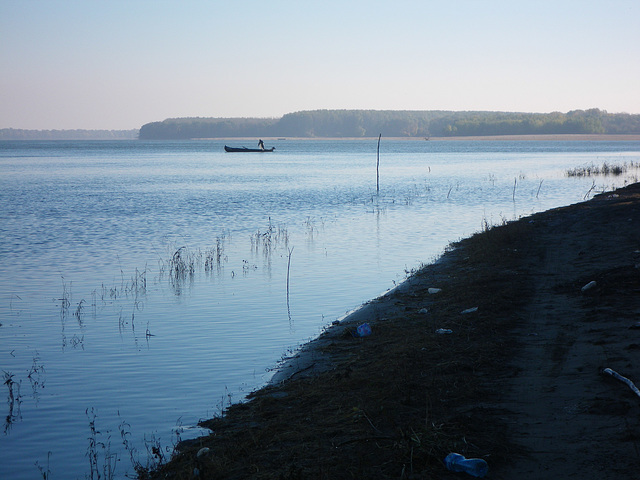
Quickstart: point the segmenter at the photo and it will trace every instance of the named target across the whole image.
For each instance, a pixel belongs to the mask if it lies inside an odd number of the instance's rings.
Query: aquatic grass
[[[224,262],[228,261],[228,257],[224,254],[225,248],[225,242],[227,239],[226,235],[216,237],[216,245],[209,249],[205,250],[204,255],[205,260],[204,263],[204,268],[206,273],[211,273],[215,267],[218,272],[220,272]]]
[[[74,315],[76,318],[79,326],[82,327],[85,325],[83,323],[84,305],[87,302],[83,299],[81,299],[81,300],[78,304],[74,313]]]
[[[136,473],[140,476],[144,471],[144,467],[139,460],[139,458],[137,450],[133,443],[130,439],[131,433],[131,425],[127,422],[122,419],[118,411],[118,417],[120,421],[118,428],[125,451],[129,454],[130,462]]]
[[[306,230],[307,235],[310,240],[314,239],[319,229],[318,224],[317,226],[316,220],[309,216],[308,216],[304,223]],[[324,228],[324,221],[320,218],[320,228]]]
[[[146,453],[146,465],[140,461],[140,453],[132,440],[131,425],[122,418],[119,411],[118,413],[119,422],[118,429],[124,450],[128,453],[131,466],[135,472],[137,478],[141,479],[148,478],[149,471],[159,468],[167,462],[168,458],[180,440],[181,425],[179,425],[175,432],[176,439],[172,445],[162,445],[161,439],[154,434],[148,436],[144,434],[143,443]],[[177,424],[179,424],[179,418]]]
[[[147,269],[145,265],[145,270],[140,270],[136,268],[134,273],[127,282],[124,279],[124,273],[121,269],[121,281],[119,286],[115,282],[111,287],[107,287],[104,283],[101,286],[100,298],[103,305],[107,303],[107,300],[116,300],[122,297],[129,297],[133,296],[137,301],[147,293]],[[95,290],[92,294],[97,299],[97,293]],[[93,307],[95,308],[97,301],[94,300]]]
[[[154,469],[158,468],[161,465],[165,464],[167,460],[165,450],[170,451],[174,449],[166,447],[168,448],[163,447],[161,443],[160,438],[155,436],[155,434],[151,434],[149,438],[145,435],[144,440],[145,447],[147,451],[148,467]]]
[[[632,162],[619,164],[610,164],[605,162],[601,165],[597,165],[593,164],[584,166],[576,167],[572,169],[568,169],[565,173],[567,177],[578,177],[601,176],[619,176],[624,174],[633,169],[637,170],[640,169],[640,163],[636,163]]]
[[[17,379],[15,374],[9,371],[3,370],[3,384],[7,386],[8,391],[7,396],[8,413],[5,417],[5,434],[7,434],[14,423],[22,418],[21,413],[21,409],[22,397],[21,392],[22,380]],[[39,390],[44,388],[44,367],[41,362],[42,361],[37,351],[33,357],[31,368],[27,372],[27,377],[32,388],[34,398],[37,404],[39,397]]]
[[[164,277],[168,266],[169,273],[168,277],[177,295],[180,294],[182,288],[187,280],[192,281],[195,279],[196,273],[203,270],[208,275],[214,272],[220,273],[224,265],[228,260],[225,250],[225,244],[228,240],[228,235],[224,234],[217,237],[215,245],[202,251],[201,249],[192,249],[186,246],[174,247],[171,250],[171,258],[166,262],[160,262],[159,278]]]
[[[146,268],[140,272],[136,267],[134,276],[131,279],[131,281],[128,285],[128,290],[125,291],[128,293],[133,293],[136,297],[142,295],[146,294],[147,289]]]
[[[85,477],[89,480],[111,480],[115,479],[116,467],[119,461],[118,454],[112,452],[111,443],[112,437],[110,431],[101,432],[97,427],[97,414],[95,408],[91,407],[86,409],[85,413],[89,420],[89,428],[90,434],[88,438],[89,443],[86,453],[90,466],[89,474]],[[144,478],[149,470],[157,469],[167,461],[167,452],[173,451],[175,444],[170,446],[163,446],[160,438],[153,434],[148,437],[145,435],[143,439],[147,460],[144,466],[139,458],[139,453],[132,440],[131,425],[123,419],[118,410],[117,414],[119,419],[118,431],[122,445],[129,456],[130,463],[137,477]],[[176,434],[176,444],[179,439],[179,434]]]
[[[62,297],[56,300],[60,301],[60,315],[63,320],[68,316],[69,309],[71,304],[71,283],[67,284],[62,275],[62,286],[63,290]]]
[[[85,413],[89,420],[90,435],[88,438],[89,444],[85,456],[89,459],[90,472],[87,476],[88,480],[114,480],[116,466],[118,461],[117,454],[111,452],[111,435],[107,430],[106,435],[106,440],[102,440],[103,434],[97,429],[96,424],[97,415],[94,407],[85,409]]]
[[[135,328],[135,309],[131,314],[130,321],[127,321],[122,312],[122,307],[119,312],[118,321],[118,328],[120,336],[124,333],[126,325],[129,324],[131,325],[131,329],[134,339],[137,344],[137,340]],[[148,331],[148,324],[147,329]]]
[[[49,480],[51,477],[50,463],[50,459],[52,455],[52,451],[48,451],[47,454],[47,461],[46,468],[40,465],[38,461],[35,462],[35,465],[39,471],[43,479],[44,480]]]
[[[182,294],[182,290],[187,280],[192,282],[195,278],[196,266],[201,260],[203,255],[201,251],[192,251],[185,246],[183,246],[175,250],[168,263],[169,267],[169,280],[174,292],[178,296]]]
[[[274,226],[269,216],[267,229],[264,232],[259,230],[253,235],[251,237],[251,248],[255,253],[259,253],[261,249],[265,256],[269,256],[276,247],[282,246],[288,249],[289,237],[286,227],[282,225]]]
[[[8,433],[14,423],[21,418],[20,408],[21,402],[21,398],[20,391],[21,381],[17,381],[14,379],[15,375],[13,373],[3,370],[3,375],[4,383],[8,389],[8,396],[7,401],[9,409],[8,413],[5,418],[5,434]]]
[[[192,252],[183,246],[176,250],[169,261],[170,273],[170,277],[176,281],[183,280],[188,276],[193,276],[195,272],[195,264],[198,256],[198,252]]]
[[[28,373],[27,377],[30,383],[32,388],[33,396],[37,404],[39,397],[39,390],[45,388],[45,369],[39,354],[36,350],[35,356],[34,354],[32,365]]]

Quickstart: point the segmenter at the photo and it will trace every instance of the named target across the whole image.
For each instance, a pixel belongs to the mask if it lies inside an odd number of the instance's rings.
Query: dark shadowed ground
[[[203,423],[213,431],[210,436],[184,443],[172,461],[151,474],[151,478],[256,479],[372,479],[473,478],[448,472],[441,461],[450,451],[487,460],[490,479],[638,479],[640,460],[640,399],[628,385],[601,372],[606,367],[640,384],[640,183],[583,203],[546,212],[482,232],[453,246],[437,263],[425,267],[399,288],[372,302],[307,346],[282,369],[271,385],[252,394],[250,401],[230,407],[223,416]],[[362,322],[371,323],[373,335],[356,339],[351,332]],[[452,333],[436,334],[438,329],[450,329]],[[594,281],[596,285],[584,291],[582,287]]]

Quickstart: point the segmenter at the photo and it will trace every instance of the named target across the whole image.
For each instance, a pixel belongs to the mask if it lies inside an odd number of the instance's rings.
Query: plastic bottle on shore
[[[455,453],[450,453],[444,460],[446,468],[454,472],[464,472],[475,477],[484,477],[488,471],[488,464],[482,459],[475,458],[467,459],[463,455]]]
[[[357,327],[356,332],[356,336],[361,337],[363,337],[368,336],[372,334],[372,330],[370,325],[369,323],[365,323]]]

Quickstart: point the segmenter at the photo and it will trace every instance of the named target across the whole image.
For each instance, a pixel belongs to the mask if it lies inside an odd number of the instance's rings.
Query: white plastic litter
[[[210,449],[206,447],[204,447],[199,450],[198,451],[196,455],[197,458],[201,458],[202,456],[207,455],[210,451]]]
[[[436,294],[440,292],[442,290],[439,288],[432,288],[434,287],[428,289],[428,291],[429,294]]]
[[[595,281],[591,281],[582,287],[581,290],[583,292],[587,291],[593,288],[597,285],[597,282]]]
[[[427,308],[423,308],[417,313],[422,314],[428,314],[428,310]]]
[[[463,314],[467,314],[476,312],[478,309],[478,307],[473,307],[462,311],[461,313]]]

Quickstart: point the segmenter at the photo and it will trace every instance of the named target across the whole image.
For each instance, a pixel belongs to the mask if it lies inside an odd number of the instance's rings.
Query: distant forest
[[[139,139],[181,139],[247,137],[376,137],[380,134],[389,137],[453,137],[476,136],[562,134],[640,134],[640,115],[621,113],[612,114],[598,109],[568,111],[568,113],[538,113],[428,111],[328,110],[303,111],[287,114],[280,118],[267,119],[251,118],[178,118],[145,124],[140,128]]]
[[[129,140],[138,138],[139,130],[43,130],[16,129],[8,128],[6,129],[0,129],[0,140]]]

